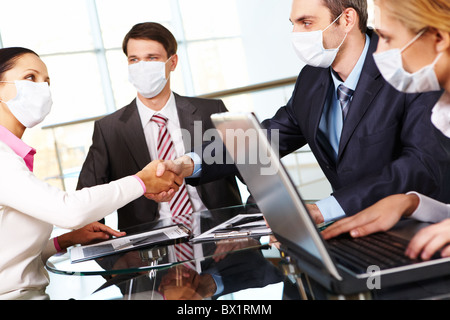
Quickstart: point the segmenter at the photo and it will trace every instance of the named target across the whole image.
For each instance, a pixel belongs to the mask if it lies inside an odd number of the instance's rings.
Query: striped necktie
[[[158,159],[163,160],[174,160],[176,155],[174,145],[172,139],[168,130],[167,129],[167,123],[168,119],[164,116],[159,114],[155,114],[151,120],[157,124],[159,128],[159,132],[158,136],[157,147]],[[180,187],[178,191],[169,203],[172,214],[172,216],[183,216],[187,214],[192,212],[192,208],[189,196],[184,182]]]
[[[354,91],[348,88],[342,84],[341,83],[338,87],[337,92],[337,96],[341,106],[343,116],[343,120],[345,120],[347,116],[349,108],[350,101]]]
[[[174,244],[174,249],[176,258],[178,262],[182,262],[184,266],[196,271],[196,266],[194,259],[194,249],[192,244],[188,242],[183,242]],[[175,224],[179,224],[181,223],[191,230],[192,230],[192,214],[187,215],[173,216],[171,221]]]
[[[190,199],[184,182],[169,203],[170,208],[172,215],[172,220],[176,225],[181,223],[191,230],[192,230],[191,216],[192,210]],[[151,120],[157,124],[159,128],[157,147],[158,159],[163,160],[174,160],[176,155],[173,141],[167,127],[167,123],[168,119],[164,116],[160,114],[155,114]],[[192,245],[188,243],[175,244],[175,253],[178,261],[192,261],[186,265],[195,269],[193,262],[194,254]]]

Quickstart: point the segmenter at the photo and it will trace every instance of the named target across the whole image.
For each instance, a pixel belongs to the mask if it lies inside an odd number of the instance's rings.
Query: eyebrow
[[[315,19],[315,17],[310,15],[303,15],[305,16],[301,16],[295,19],[295,22],[301,22],[307,20],[311,20]],[[288,19],[290,20],[288,21],[293,22],[291,18]]]
[[[144,55],[146,56],[144,57],[159,57],[163,55],[159,53],[149,53]],[[128,59],[133,58],[139,58],[138,55],[132,55],[128,56]]]
[[[386,36],[385,32],[377,28],[374,29],[374,30],[376,34],[380,36],[381,38],[385,38]]]

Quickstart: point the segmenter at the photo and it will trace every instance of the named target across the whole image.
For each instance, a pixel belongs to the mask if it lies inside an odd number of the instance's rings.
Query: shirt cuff
[[[147,190],[146,191],[146,187],[144,183],[141,178],[140,179],[137,175],[133,175],[133,177],[134,177],[138,180],[141,185],[143,189],[144,193],[145,194]]]
[[[416,192],[409,192],[406,194],[414,194],[419,197],[419,204],[415,211],[411,214],[410,218],[412,218],[419,221],[426,222],[436,223],[446,219],[450,217],[450,206],[448,205]]]
[[[197,153],[193,152],[191,152],[186,154],[188,156],[192,159],[194,163],[194,167],[193,174],[187,178],[199,178],[201,175],[202,165],[202,161],[200,157]]]
[[[59,244],[57,237],[54,237],[53,239],[53,243],[55,248],[57,252],[61,252],[62,250]]]
[[[345,213],[340,205],[336,199],[332,196],[329,197],[324,199],[317,202],[316,204],[321,212],[324,219],[324,222],[328,222],[339,219],[345,216]]]
[[[217,274],[212,270],[207,270],[209,271],[205,271],[205,273],[211,275],[216,285],[216,290],[214,294],[212,295],[215,296],[220,295],[223,291],[224,290],[224,286],[223,281],[221,276]],[[213,269],[215,269],[214,267]]]

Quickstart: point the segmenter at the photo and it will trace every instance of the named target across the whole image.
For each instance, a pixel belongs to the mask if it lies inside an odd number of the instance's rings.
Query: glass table
[[[239,247],[234,250],[228,249],[220,254],[214,255],[195,261],[195,269],[187,262],[179,263],[134,274],[124,274],[113,276],[108,280],[90,296],[85,299],[89,300],[192,300],[219,299],[223,300],[235,299],[240,295],[245,299],[258,297],[262,300],[279,300],[283,297],[284,285],[286,277],[276,264],[272,262],[265,251],[270,249],[251,245],[247,247]]]
[[[188,262],[185,260],[181,260],[173,255],[174,248],[178,243],[174,242],[172,245],[154,246],[115,254],[92,260],[76,263],[72,263],[70,257],[70,251],[55,254],[47,261],[46,266],[47,270],[57,274],[82,276],[93,275],[108,275],[148,271],[154,269],[165,268],[175,264]],[[220,224],[239,214],[255,213],[257,210],[255,206],[251,205],[249,206],[237,206],[213,210],[198,212],[192,214],[193,223],[191,228],[192,238]],[[196,252],[192,260],[197,260],[226,252],[253,247],[259,248],[267,245],[254,238],[249,237],[247,238],[229,239],[210,243],[206,242],[201,244]],[[163,219],[156,221],[125,229],[126,235],[131,235],[149,231],[173,225],[175,223],[170,219]]]
[[[270,236],[258,237],[239,237],[194,243],[194,258],[186,260],[177,258],[174,253],[176,244],[152,246],[115,254],[92,260],[76,263],[71,263],[69,252],[56,254],[47,261],[46,267],[50,272],[70,276],[80,276],[101,275],[105,280],[104,284],[86,299],[124,299],[168,300],[177,299],[225,299],[237,293],[254,289],[258,291],[252,293],[253,297],[259,296],[271,299],[275,297],[281,298],[284,294],[285,284],[291,285],[293,281],[289,281],[287,273],[283,271],[285,266],[280,254],[272,242]],[[248,214],[258,212],[255,206],[238,206],[192,213],[193,221],[192,233],[194,237],[240,214]],[[170,219],[145,224],[124,230],[128,235],[147,231],[173,224]]]

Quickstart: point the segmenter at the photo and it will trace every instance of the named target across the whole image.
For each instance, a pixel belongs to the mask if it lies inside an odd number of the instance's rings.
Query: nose
[[[299,26],[295,24],[294,23],[292,32],[300,32],[301,31]]]

